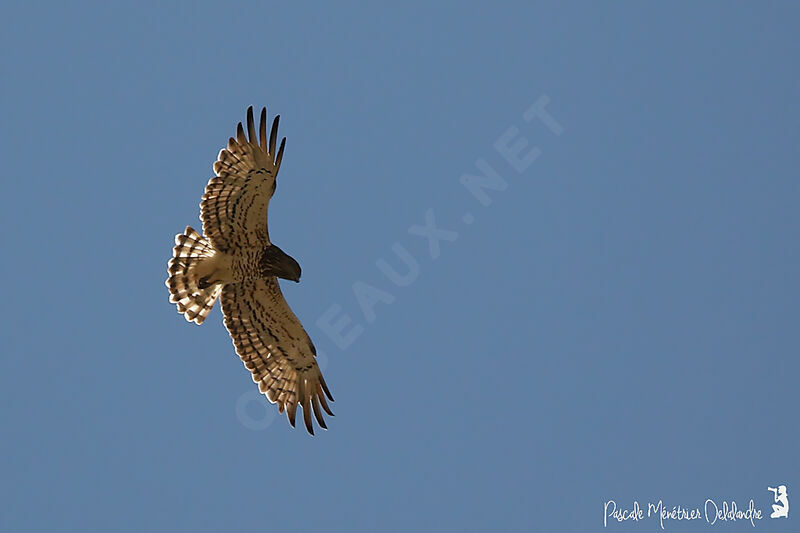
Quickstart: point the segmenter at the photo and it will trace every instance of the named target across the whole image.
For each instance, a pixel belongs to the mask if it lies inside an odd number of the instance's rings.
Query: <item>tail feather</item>
[[[194,275],[194,268],[202,258],[214,257],[215,252],[210,243],[196,231],[188,225],[184,233],[176,235],[173,251],[173,257],[168,264],[169,277],[166,281],[166,285],[169,289],[171,302],[176,304],[179,313],[183,314],[187,321],[194,322],[199,325],[206,319],[222,289],[222,284],[215,284],[201,289],[198,285],[198,281]]]

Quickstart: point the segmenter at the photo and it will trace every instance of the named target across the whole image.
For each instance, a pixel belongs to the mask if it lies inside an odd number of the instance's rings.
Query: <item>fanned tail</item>
[[[194,270],[196,266],[202,259],[213,257],[215,252],[210,243],[194,229],[187,226],[185,233],[176,235],[173,251],[173,257],[168,264],[168,270],[169,276],[165,283],[170,292],[170,302],[175,303],[179,313],[183,314],[187,321],[194,322],[199,325],[206,319],[222,289],[222,284],[217,284],[201,289],[198,285]]]

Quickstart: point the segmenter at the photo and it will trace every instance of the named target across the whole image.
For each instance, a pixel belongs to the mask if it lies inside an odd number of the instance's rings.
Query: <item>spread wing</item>
[[[237,128],[236,138],[230,137],[226,148],[221,150],[214,165],[215,176],[207,184],[200,206],[204,233],[216,250],[225,251],[238,248],[270,245],[267,222],[268,204],[274,192],[285,145],[284,137],[276,154],[276,144],[279,116],[275,117],[268,142],[266,134],[266,108],[262,108],[259,127],[260,141],[256,134],[252,105],[247,112],[248,139],[240,122]]]
[[[231,335],[237,353],[251,373],[261,392],[265,394],[271,403],[276,403],[280,412],[286,411],[289,422],[294,426],[297,407],[302,406],[304,422],[309,433],[314,433],[311,417],[312,411],[320,426],[327,429],[321,410],[333,416],[325,397],[334,401],[316,362],[316,350],[305,330],[283,297],[276,278],[272,277],[225,285],[222,290],[221,301],[225,325]]]

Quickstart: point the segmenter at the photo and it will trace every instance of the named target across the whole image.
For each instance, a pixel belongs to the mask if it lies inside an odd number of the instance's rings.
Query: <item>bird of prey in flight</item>
[[[215,175],[207,184],[200,204],[203,235],[189,227],[176,237],[166,282],[171,300],[188,321],[202,324],[218,298],[221,302],[225,325],[232,338],[235,349],[262,393],[282,411],[286,411],[289,422],[294,426],[297,407],[301,406],[306,429],[313,435],[312,413],[321,427],[327,429],[322,410],[333,416],[326,399],[333,400],[316,360],[316,350],[309,336],[283,296],[277,278],[299,282],[302,269],[297,262],[271,241],[268,229],[268,206],[276,188],[276,179],[281,165],[286,138],[275,151],[279,116],[275,117],[268,138],[266,108],[262,109],[257,134],[252,106],[247,110],[246,133],[240,121],[236,134],[220,152],[213,166]]]

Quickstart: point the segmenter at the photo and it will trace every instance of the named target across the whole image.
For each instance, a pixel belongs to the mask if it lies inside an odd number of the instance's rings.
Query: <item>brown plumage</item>
[[[316,363],[316,351],[310,338],[282,295],[277,278],[300,281],[300,265],[270,241],[267,220],[269,201],[274,193],[285,145],[285,137],[276,152],[278,116],[274,119],[269,139],[266,135],[266,108],[262,109],[257,137],[252,106],[247,111],[247,136],[241,122],[237,128],[236,138],[230,138],[214,165],[215,176],[207,184],[200,206],[204,237],[190,227],[176,237],[166,283],[170,293],[170,299],[187,320],[202,324],[220,294],[225,326],[231,335],[236,351],[269,401],[277,404],[280,412],[286,411],[290,423],[294,426],[297,407],[301,405],[305,427],[313,435],[312,413],[321,427],[327,428],[321,411],[333,416],[326,399],[334,400]]]

